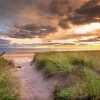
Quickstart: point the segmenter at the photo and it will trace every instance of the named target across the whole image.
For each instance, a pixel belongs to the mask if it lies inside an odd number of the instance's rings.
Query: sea
[[[43,52],[56,51],[70,51],[70,50],[63,48],[0,48],[0,52]]]

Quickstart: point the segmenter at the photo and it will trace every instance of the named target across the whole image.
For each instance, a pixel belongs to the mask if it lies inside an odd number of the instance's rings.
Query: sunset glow
[[[91,0],[42,0],[26,0],[22,1],[18,0],[10,0],[6,2],[4,1],[6,0],[1,0],[0,3],[0,47],[6,46],[8,47],[17,46],[22,47],[23,44],[27,47],[30,45],[34,47],[37,45],[39,48],[42,45],[46,47],[46,44],[52,47],[51,45],[58,47],[56,46],[62,47],[63,44],[65,47],[75,45],[75,46],[80,45],[88,45],[92,46],[96,45],[100,46],[100,0],[93,1]],[[59,45],[54,45],[54,44],[58,44]],[[95,5],[90,5],[93,4]]]
[[[84,34],[85,33],[94,31],[100,29],[100,23],[92,23],[90,24],[82,25],[74,29],[75,33],[76,33],[79,34],[77,33]],[[72,28],[72,30],[73,30],[73,29]]]

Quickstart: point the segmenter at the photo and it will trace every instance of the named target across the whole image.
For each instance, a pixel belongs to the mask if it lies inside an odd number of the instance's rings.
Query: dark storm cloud
[[[73,18],[73,15],[74,11],[87,1],[89,0],[82,0],[84,1],[78,0],[76,2],[73,0],[74,1],[70,0],[41,0],[40,0],[36,3],[40,6],[38,6],[39,8],[40,9],[44,12],[48,14],[50,16],[52,17],[50,18],[56,18],[54,19],[58,21],[58,26],[60,26],[65,29],[65,28],[69,28],[65,21],[66,20],[62,17],[66,16],[68,19],[69,22],[71,17],[73,21],[74,20],[77,24],[78,23],[82,22],[82,19],[84,23],[85,20],[86,22],[86,18],[84,18],[84,21],[83,19],[83,15],[81,19],[81,17],[77,19],[74,18],[75,17],[79,14],[75,14],[75,15]],[[43,2],[44,1],[44,6],[43,4],[42,2]],[[50,25],[53,24],[52,22]],[[79,22],[76,21],[80,20],[79,21]],[[41,2],[39,2],[41,1],[43,1]],[[50,20],[49,18],[48,20]],[[75,24],[74,22],[73,24]],[[45,6],[46,5],[48,6]]]
[[[97,6],[89,7],[85,8],[83,7],[75,11],[77,12],[77,13],[88,16],[99,16],[100,14],[100,5],[95,5]]]
[[[22,26],[18,26],[14,27],[17,28],[17,32],[15,31],[10,34],[9,33],[9,37],[18,38],[33,38],[37,36],[40,37],[47,35],[47,34],[56,32],[58,30],[54,27],[50,26],[38,26],[34,24],[28,24],[26,25]]]
[[[97,18],[100,18],[100,5],[97,4],[100,3],[100,0],[91,0],[87,2],[82,6],[78,9],[76,10],[76,14],[80,14],[76,16],[71,18],[73,20],[71,21],[75,23],[73,24],[81,24],[95,22],[100,22],[100,19]]]
[[[78,25],[82,24],[86,24],[94,22],[100,22],[100,20],[99,18],[98,20],[99,16],[95,17],[97,16],[88,16],[78,15],[74,15],[76,16],[71,16],[66,19],[62,20],[66,23],[68,21],[69,22],[70,20],[73,24]]]
[[[61,21],[65,24],[70,21],[71,22],[76,25],[83,24],[87,24],[93,22],[100,22],[100,4],[99,6],[100,0],[90,0],[87,2],[79,8],[75,10],[74,14],[73,14],[69,16],[65,19],[64,19]]]
[[[100,2],[100,0],[91,0],[87,2],[81,7],[81,8],[76,10],[77,13],[89,16],[89,15],[92,16],[100,15],[100,5],[97,4]]]

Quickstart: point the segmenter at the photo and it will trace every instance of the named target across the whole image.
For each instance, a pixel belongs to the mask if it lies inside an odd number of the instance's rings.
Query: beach
[[[13,62],[15,66],[15,68],[11,70],[12,75],[15,79],[19,85],[19,96],[20,94],[19,100],[53,100],[51,99],[52,97],[52,91],[53,85],[55,81],[49,80],[51,81],[45,80],[45,79],[43,74],[35,69],[35,65],[31,65],[31,61],[33,60],[35,53],[23,53],[19,52],[21,53],[8,53],[4,55],[5,59],[13,61]]]

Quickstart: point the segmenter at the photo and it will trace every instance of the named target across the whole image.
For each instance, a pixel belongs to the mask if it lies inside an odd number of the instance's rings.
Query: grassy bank
[[[50,78],[58,74],[63,76],[68,79],[68,82],[67,82],[65,87],[60,87],[57,85],[55,86],[54,91],[54,100],[100,100],[100,60],[100,53],[99,51],[97,52],[72,52],[54,53],[44,53],[38,54],[35,56],[35,60],[36,64],[38,70],[43,70],[43,71],[46,76],[46,77]]]
[[[0,100],[17,100],[17,95],[18,97],[16,87],[14,86],[14,82],[12,76],[11,78],[10,70],[13,66],[13,63],[10,61],[5,60],[3,57],[3,53],[0,53]]]

